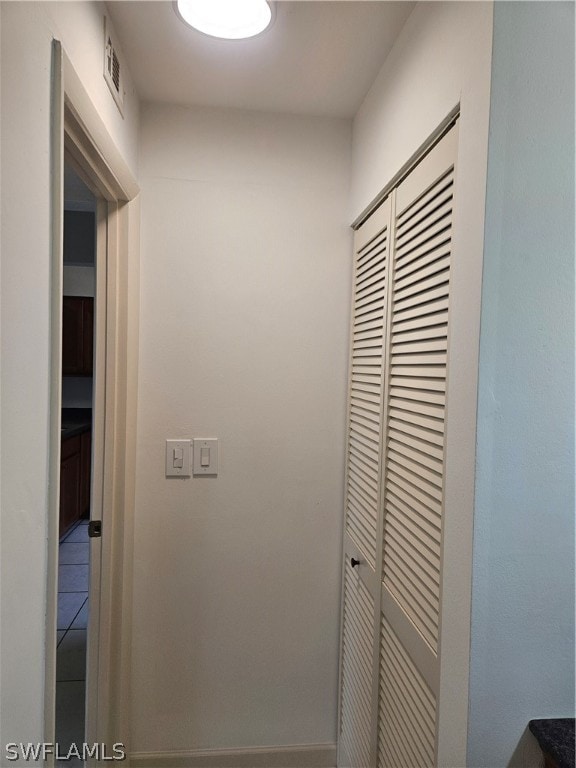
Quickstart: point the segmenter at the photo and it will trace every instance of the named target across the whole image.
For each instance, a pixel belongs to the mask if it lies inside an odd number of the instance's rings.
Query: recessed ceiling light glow
[[[264,0],[177,0],[176,7],[179,14],[186,23],[198,30],[210,36],[229,39],[239,39],[251,37],[257,35],[268,27],[272,18],[271,6]]]

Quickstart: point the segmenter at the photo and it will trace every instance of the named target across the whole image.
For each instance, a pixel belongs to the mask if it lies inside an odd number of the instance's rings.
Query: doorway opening
[[[83,752],[83,746],[99,745],[111,756],[113,744],[129,745],[128,709],[131,638],[132,521],[134,516],[139,295],[138,278],[139,232],[138,186],[60,43],[53,40],[51,165],[52,169],[52,266],[48,552],[45,717],[45,741],[58,744],[61,757],[67,741],[79,747],[88,765],[95,765],[103,750]],[[93,297],[82,287],[71,297],[69,267],[87,267],[85,256],[78,256],[78,249],[65,264],[64,253],[83,226],[70,213],[91,213],[93,225],[83,225],[93,233]],[[71,622],[58,622],[59,586],[62,594],[74,595]],[[92,196],[70,201],[70,186],[82,183]],[[69,336],[64,324],[69,315],[82,319],[82,333],[75,325]],[[64,451],[67,437],[80,437],[80,450]],[[64,683],[76,683],[74,695],[62,694]],[[64,242],[64,219],[76,220]],[[68,357],[75,360],[64,381],[63,372]],[[86,543],[86,529],[90,529],[89,547],[66,546]],[[90,211],[81,211],[80,202],[89,203]],[[55,764],[53,753],[47,759],[48,768]],[[92,358],[92,393],[88,364]],[[75,456],[64,470],[62,464],[71,456]],[[93,298],[78,305],[71,300]],[[81,472],[82,458],[89,471]],[[93,340],[84,331],[93,328]],[[68,505],[68,493],[75,502]]]
[[[63,754],[68,754],[73,743],[79,747],[86,739],[86,697],[87,643],[90,611],[89,588],[90,562],[89,523],[91,508],[91,488],[93,445],[93,386],[95,371],[94,341],[96,278],[96,198],[69,164],[64,164],[62,343],[62,385],[58,576],[58,600],[56,675],[56,740]]]

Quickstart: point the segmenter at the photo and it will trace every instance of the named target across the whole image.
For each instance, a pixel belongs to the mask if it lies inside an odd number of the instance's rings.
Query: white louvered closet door
[[[446,396],[454,177],[458,130],[455,126],[425,157],[395,190],[394,215],[386,401],[382,558],[378,768],[429,768],[436,765],[437,711],[440,671],[440,637],[444,471],[444,450],[446,430]]]
[[[376,723],[377,679],[374,674],[375,652],[374,629],[379,611],[379,575],[376,570],[379,554],[380,525],[384,384],[385,379],[384,356],[386,337],[387,296],[391,205],[388,198],[355,234],[355,242],[349,404],[342,624],[342,643],[340,689],[339,764],[353,768],[366,768],[375,764],[376,754],[375,730]]]
[[[454,177],[458,126],[453,126],[355,232],[355,242],[345,522],[338,766],[344,768],[431,768],[437,764],[437,707],[440,675],[441,591],[443,552],[442,548],[450,271]]]

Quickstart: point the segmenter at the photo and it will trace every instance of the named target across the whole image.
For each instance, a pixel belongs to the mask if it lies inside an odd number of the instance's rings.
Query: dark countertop
[[[64,440],[82,433],[91,429],[92,423],[92,409],[88,408],[63,408],[61,418],[61,439]]]
[[[548,754],[557,764],[561,768],[575,768],[575,718],[563,718],[561,719],[536,719],[529,721],[529,729],[537,740],[543,752]]]

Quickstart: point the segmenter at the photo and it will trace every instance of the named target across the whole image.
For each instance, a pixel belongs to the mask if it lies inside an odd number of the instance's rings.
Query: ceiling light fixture
[[[272,18],[272,10],[270,4],[264,0],[177,0],[175,6],[178,14],[185,23],[210,36],[228,39],[240,39],[252,37],[262,32],[270,25]]]

